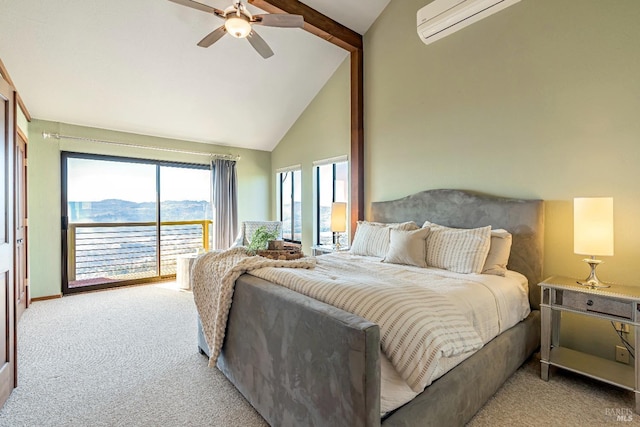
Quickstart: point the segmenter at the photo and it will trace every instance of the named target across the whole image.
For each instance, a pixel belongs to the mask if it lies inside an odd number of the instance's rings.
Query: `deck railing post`
[[[203,247],[204,251],[209,251],[209,227],[210,221],[208,220],[204,220],[203,219],[202,224],[202,225]]]

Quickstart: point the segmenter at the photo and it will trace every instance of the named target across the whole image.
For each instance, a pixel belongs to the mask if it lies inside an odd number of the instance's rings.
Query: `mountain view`
[[[74,201],[68,203],[69,221],[74,223],[83,222],[102,223],[125,222],[143,222],[156,221],[156,202],[139,203],[116,199],[108,199],[96,202],[84,202]],[[209,201],[200,201],[165,201],[161,203],[161,221],[179,221],[213,219]]]

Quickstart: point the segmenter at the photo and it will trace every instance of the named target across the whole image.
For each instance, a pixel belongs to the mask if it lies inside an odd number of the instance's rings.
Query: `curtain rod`
[[[86,141],[107,144],[123,146],[134,148],[146,149],[160,151],[179,153],[186,154],[206,156],[214,158],[239,161],[241,157],[239,155],[212,153],[194,151],[190,151],[170,148],[154,147],[143,145],[120,142],[105,140],[83,137],[65,135],[61,135],[57,133],[51,133],[43,132],[42,135],[44,139],[52,138],[55,139],[66,139]]]

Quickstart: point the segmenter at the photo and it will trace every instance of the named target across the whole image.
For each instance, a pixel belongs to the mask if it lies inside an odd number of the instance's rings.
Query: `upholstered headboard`
[[[373,202],[371,208],[371,220],[381,222],[394,222],[415,221],[420,227],[426,220],[442,225],[459,228],[474,228],[490,225],[494,228],[504,228],[512,234],[513,240],[508,268],[521,273],[527,277],[529,284],[529,297],[532,308],[538,309],[540,301],[540,290],[537,285],[542,279],[544,224],[543,200],[514,199],[498,197],[466,191],[442,189],[424,191],[397,200],[381,202]]]

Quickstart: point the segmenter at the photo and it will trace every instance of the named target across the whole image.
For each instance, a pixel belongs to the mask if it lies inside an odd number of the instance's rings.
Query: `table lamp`
[[[339,251],[341,247],[340,242],[340,233],[346,232],[346,215],[347,203],[343,202],[333,202],[331,210],[331,231],[336,234],[336,240],[334,248]]]
[[[589,255],[590,257],[583,260],[591,267],[590,274],[585,281],[578,283],[591,288],[604,288],[610,286],[600,282],[596,274],[596,267],[603,262],[594,257],[599,256],[613,256],[614,252],[613,247],[613,198],[607,197],[600,198],[574,198],[574,253],[582,255]]]

